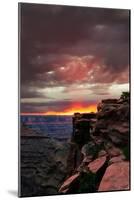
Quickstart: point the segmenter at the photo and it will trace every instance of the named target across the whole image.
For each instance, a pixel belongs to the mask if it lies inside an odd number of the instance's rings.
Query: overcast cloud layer
[[[21,99],[22,103],[21,110],[23,112],[38,112],[47,111],[51,109],[58,111],[64,109],[72,104],[72,102],[83,102],[84,104],[96,102],[103,98],[117,97],[121,91],[128,89],[129,75],[129,11],[127,10],[79,7],[61,6],[52,5],[24,4],[21,4],[21,53],[20,57],[21,61]]]

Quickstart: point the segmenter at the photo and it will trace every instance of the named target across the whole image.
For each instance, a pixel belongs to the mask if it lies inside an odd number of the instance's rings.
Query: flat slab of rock
[[[100,184],[98,191],[108,191],[125,190],[129,190],[129,162],[117,162],[119,163],[115,163],[111,165],[107,168],[105,173]]]
[[[59,192],[64,193],[66,193],[69,187],[80,175],[80,173],[77,173],[73,175],[66,180],[61,187],[60,186]]]
[[[88,166],[89,170],[93,172],[94,173],[96,173],[105,163],[107,159],[106,156],[105,156],[98,158],[92,162],[90,162]]]

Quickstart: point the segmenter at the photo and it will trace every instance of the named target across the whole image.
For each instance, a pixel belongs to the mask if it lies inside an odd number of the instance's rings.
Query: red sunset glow
[[[91,12],[84,8],[67,7],[52,5],[54,6],[47,5],[36,8],[29,5],[28,7],[23,6],[21,15],[23,20],[22,26],[21,39],[20,52],[21,62],[20,78],[21,80],[20,94],[21,112],[22,115],[73,115],[73,113],[78,112],[83,113],[96,112],[96,103],[101,101],[103,99],[118,98],[123,91],[129,91],[129,10],[120,10],[118,15],[116,10],[111,9],[99,11],[98,8],[91,8]]]
[[[21,115],[72,115],[76,112],[84,113],[95,112],[97,111],[97,107],[96,104],[88,105],[90,106],[85,106],[79,103],[79,104],[77,103],[73,105],[68,108],[64,109],[66,110],[61,111],[57,111],[51,110],[46,112],[38,113],[21,113]]]

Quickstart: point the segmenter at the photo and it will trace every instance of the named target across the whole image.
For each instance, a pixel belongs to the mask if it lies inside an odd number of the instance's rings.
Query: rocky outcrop
[[[69,177],[60,188],[59,191],[59,192],[63,193],[67,193],[69,191],[69,187],[70,189],[72,184],[73,186],[77,181],[80,176],[80,173],[79,172]]]
[[[99,103],[97,108],[98,112],[95,114],[92,113],[86,114],[75,113],[73,119],[73,131],[72,140],[78,147],[82,155],[80,164],[75,169],[72,173],[71,177],[67,177],[61,186],[59,192],[62,194],[79,193],[103,191],[129,190],[130,186],[129,175],[129,166],[130,154],[129,150],[130,140],[129,119],[130,115],[129,102],[129,95],[119,99],[109,99],[103,100]]]
[[[128,148],[129,150],[129,138],[130,140],[129,131],[129,120],[130,114],[129,109],[130,111],[129,105],[129,101],[124,101],[120,99],[113,104],[113,102],[111,103],[103,103],[103,105],[97,114],[97,119],[96,123],[94,127],[94,136],[100,137],[101,139],[102,140],[103,140],[105,148],[109,152],[111,148],[115,150],[115,147],[117,150],[117,148],[121,150],[119,151],[124,151],[124,146]]]
[[[112,164],[107,168],[105,173],[101,181],[98,191],[105,192],[103,191],[107,191],[124,190],[129,190],[129,169],[130,171],[129,166],[129,162],[125,162],[124,160],[124,162],[120,161],[121,162],[116,162]]]
[[[82,160],[83,157],[81,151],[79,149],[78,145],[74,143],[71,142],[70,144],[69,153],[67,156],[67,163],[68,177],[74,173],[74,172],[80,164]]]
[[[124,97],[119,99],[110,99],[102,100],[98,105],[98,113],[75,113],[73,119],[73,130],[72,137],[70,142],[59,142],[51,138],[47,135],[40,134],[22,125],[21,130],[21,151],[20,155],[21,171],[21,190],[20,192],[22,197],[42,195],[67,194],[84,193],[102,191],[129,190],[130,186],[129,168],[130,154],[129,150],[130,140],[129,119],[130,115],[129,102],[129,98]]]
[[[88,166],[89,170],[93,173],[97,173],[98,170],[106,163],[107,159],[107,157],[105,156],[101,156],[103,157],[100,157],[89,163]]]
[[[72,141],[76,143],[79,146],[80,150],[82,146],[90,140],[90,131],[92,130],[93,126],[96,121],[96,114],[94,113],[85,113],[81,114],[79,113],[75,113],[73,119],[73,128]]]

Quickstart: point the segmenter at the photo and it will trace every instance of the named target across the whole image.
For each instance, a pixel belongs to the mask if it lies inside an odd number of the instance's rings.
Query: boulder
[[[125,190],[129,190],[130,189],[129,170],[130,170],[129,167],[129,162],[128,162],[122,161],[124,162],[117,162],[112,164],[107,168],[105,173],[103,177],[99,186],[98,191],[104,192],[105,191]]]
[[[97,172],[101,167],[102,169],[102,166],[106,163],[107,159],[107,157],[105,156],[98,158],[93,161],[89,163],[88,167],[91,172],[93,173],[97,173]]]
[[[96,183],[95,174],[94,174],[90,172],[82,172],[84,171],[80,172],[79,174],[79,172],[70,177],[64,182],[59,191],[62,194],[77,194],[75,193],[79,194],[84,193],[95,192]]]
[[[79,172],[75,174],[70,177],[64,181],[64,182],[61,186],[59,190],[60,193],[67,193],[67,192],[71,186],[71,184],[72,184],[77,180],[80,175],[80,173]]]

